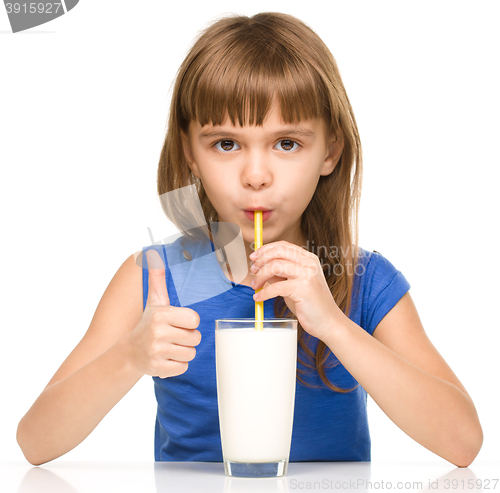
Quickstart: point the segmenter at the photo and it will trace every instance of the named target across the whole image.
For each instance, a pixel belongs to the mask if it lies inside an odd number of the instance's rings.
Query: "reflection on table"
[[[500,492],[500,463],[481,462],[466,468],[457,468],[446,462],[316,462],[290,463],[286,477],[261,479],[230,478],[225,476],[223,465],[219,463],[191,462],[67,462],[57,460],[39,467],[33,467],[23,462],[0,462],[0,491],[8,493],[86,493],[115,492],[165,493],[170,492],[195,493],[280,493],[296,491],[356,491],[362,493],[377,490],[448,492],[462,491],[477,492],[483,491]]]

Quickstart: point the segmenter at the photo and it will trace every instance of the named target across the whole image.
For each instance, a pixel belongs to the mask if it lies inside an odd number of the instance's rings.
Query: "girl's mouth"
[[[273,212],[272,210],[268,211],[264,211],[262,215],[262,219],[264,223],[270,217]],[[249,211],[245,210],[244,213],[247,218],[251,221],[253,222],[254,220],[254,211]]]

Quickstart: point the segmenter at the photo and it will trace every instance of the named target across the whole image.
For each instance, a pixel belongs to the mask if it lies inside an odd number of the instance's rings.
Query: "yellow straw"
[[[254,239],[255,251],[263,245],[263,230],[262,215],[262,211],[254,211]],[[255,330],[263,330],[263,326],[264,312],[263,301],[259,302],[255,302]],[[262,288],[256,290],[256,293],[262,291]]]

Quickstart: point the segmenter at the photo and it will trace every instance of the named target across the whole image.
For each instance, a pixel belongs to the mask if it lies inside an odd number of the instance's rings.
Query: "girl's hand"
[[[201,333],[197,330],[200,320],[199,314],[190,308],[170,306],[169,298],[166,283],[164,266],[159,254],[155,250],[150,250],[146,252],[149,274],[149,287],[147,304],[140,321],[133,331],[128,335],[129,349],[132,363],[140,373],[165,378],[182,374],[187,370],[189,361],[193,360],[196,354],[195,346],[201,342]]]
[[[286,304],[298,320],[305,331],[321,340],[332,328],[333,323],[345,316],[335,302],[328,286],[318,256],[298,246],[285,241],[279,241],[264,245],[249,256],[254,263],[250,271],[256,274],[251,286],[255,289],[263,287],[266,281],[270,284],[254,295],[254,301],[262,301],[279,296],[283,297]]]

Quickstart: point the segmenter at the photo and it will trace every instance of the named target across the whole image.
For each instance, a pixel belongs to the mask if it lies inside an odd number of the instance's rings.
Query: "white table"
[[[359,492],[388,491],[400,492],[421,491],[456,493],[466,491],[471,492],[500,493],[500,462],[475,462],[468,468],[457,468],[445,461],[427,462],[328,462],[290,463],[287,476],[283,478],[261,479],[230,478],[225,476],[222,463],[184,462],[171,463],[137,462],[74,462],[56,460],[36,468],[25,462],[0,462],[0,493],[188,493],[192,492],[201,493],[267,493],[335,491],[340,492],[354,491]]]

